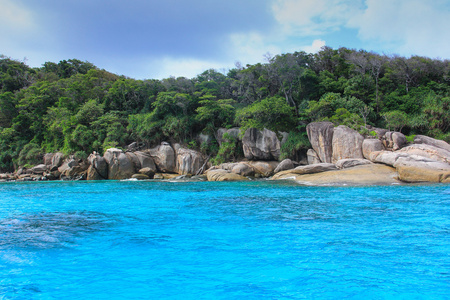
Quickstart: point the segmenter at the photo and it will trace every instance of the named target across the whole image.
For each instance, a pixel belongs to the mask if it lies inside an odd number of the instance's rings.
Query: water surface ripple
[[[102,182],[76,182],[0,183],[0,299],[288,299],[449,299],[450,291],[450,187],[446,185],[425,185],[354,187],[320,187],[300,186],[294,183],[261,181],[253,182],[223,183],[197,182],[193,183],[117,181]]]

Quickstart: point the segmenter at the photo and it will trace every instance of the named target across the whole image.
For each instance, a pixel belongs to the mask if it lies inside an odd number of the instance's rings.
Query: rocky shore
[[[41,164],[28,169],[22,168],[11,174],[0,174],[0,181],[73,180],[118,180],[134,178],[138,180],[155,179],[187,180],[231,181],[267,178],[274,180],[294,180],[302,184],[317,185],[358,185],[412,183],[423,182],[450,183],[450,144],[425,136],[415,136],[413,143],[408,143],[403,133],[368,127],[371,133],[365,136],[346,126],[335,126],[330,122],[315,122],[307,125],[307,134],[312,147],[301,161],[294,161],[287,159],[279,161],[281,146],[286,139],[286,133],[277,133],[267,130],[248,129],[240,140],[245,158],[238,162],[233,162],[212,166],[206,155],[178,144],[163,143],[150,149],[138,149],[137,144],[133,143],[125,150],[110,147],[103,155],[94,152],[85,160],[78,160],[71,156],[66,157],[61,153],[47,153]],[[217,132],[219,141],[225,133],[238,138],[239,128],[221,129]]]

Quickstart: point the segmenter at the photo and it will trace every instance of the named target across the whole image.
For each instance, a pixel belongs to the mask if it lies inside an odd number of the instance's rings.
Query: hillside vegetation
[[[159,80],[137,80],[103,71],[90,63],[74,59],[46,63],[40,68],[30,68],[25,63],[0,55],[0,171],[12,171],[19,166],[37,164],[45,153],[59,151],[85,158],[93,151],[103,152],[107,148],[124,146],[134,141],[150,146],[165,140],[184,144],[222,160],[235,157],[233,142],[230,138],[220,148],[216,140],[217,129],[221,127],[261,128],[292,133],[282,150],[282,157],[295,157],[295,152],[308,146],[304,127],[309,122],[324,120],[349,126],[360,131],[368,124],[400,131],[408,135],[424,134],[450,142],[450,61],[416,56],[409,57],[387,56],[361,50],[324,48],[316,54],[297,52],[268,57],[265,63],[244,66],[238,65],[225,75],[212,69],[190,79],[182,77]],[[213,137],[208,142],[197,139],[200,133]]]

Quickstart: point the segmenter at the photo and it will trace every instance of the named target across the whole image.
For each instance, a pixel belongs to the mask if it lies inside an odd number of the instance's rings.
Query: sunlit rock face
[[[333,149],[332,146],[334,130],[334,124],[330,122],[314,122],[309,124],[308,124],[306,128],[308,137],[312,147],[317,154],[319,158],[322,163],[332,163],[332,153]]]

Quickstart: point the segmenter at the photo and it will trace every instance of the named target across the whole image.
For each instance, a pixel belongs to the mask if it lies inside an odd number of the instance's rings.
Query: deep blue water
[[[0,183],[0,299],[312,299],[450,299],[450,185],[438,185],[354,187],[314,187],[300,186],[294,183],[261,181],[257,182],[222,183],[197,182],[193,183],[110,181],[94,182]]]

